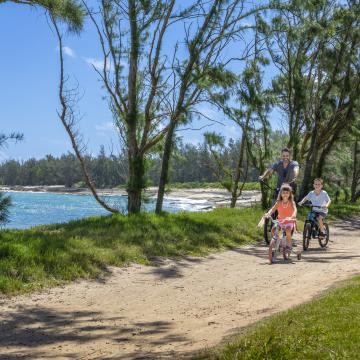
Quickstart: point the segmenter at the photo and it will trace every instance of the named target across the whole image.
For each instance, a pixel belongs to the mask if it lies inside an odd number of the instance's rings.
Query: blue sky
[[[10,3],[0,5],[0,117],[0,132],[21,131],[26,139],[18,144],[10,144],[6,149],[0,149],[0,161],[12,158],[19,159],[40,158],[48,154],[59,155],[71,150],[70,143],[57,117],[56,110],[58,106],[57,88],[58,76],[58,52],[56,39],[42,10]],[[70,76],[77,79],[82,97],[79,103],[79,109],[82,116],[80,127],[89,150],[94,154],[98,153],[101,143],[108,150],[113,143],[115,152],[118,145],[117,136],[112,127],[112,117],[104,98],[105,93],[91,64],[100,64],[102,58],[96,33],[92,25],[87,22],[81,36],[67,35],[64,40],[66,59],[66,70]],[[227,137],[240,137],[239,130],[230,123],[225,126],[215,125],[207,129],[221,132]],[[187,131],[182,133],[186,142],[202,142],[201,131]],[[202,108],[208,115],[226,123],[222,115],[209,108]],[[200,127],[207,122],[193,124],[194,129]]]

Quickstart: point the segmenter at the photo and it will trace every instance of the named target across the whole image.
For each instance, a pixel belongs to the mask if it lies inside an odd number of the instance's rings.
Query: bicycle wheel
[[[325,223],[324,225],[326,230],[326,234],[325,237],[320,238],[318,239],[319,243],[319,245],[323,248],[327,246],[329,239],[329,228],[328,224]]]
[[[308,249],[310,240],[312,233],[312,227],[310,223],[305,223],[303,233],[303,249],[306,251]]]
[[[266,218],[264,224],[264,239],[267,245],[269,245],[271,240],[272,236],[271,232],[273,224],[271,220],[268,218]]]

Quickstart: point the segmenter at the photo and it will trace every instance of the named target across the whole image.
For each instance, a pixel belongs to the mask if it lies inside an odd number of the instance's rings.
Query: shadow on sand
[[[0,326],[0,360],[6,360],[22,359],[31,360],[40,358],[51,359],[55,358],[82,359],[106,359],[106,356],[96,355],[96,340],[104,340],[113,344],[119,344],[119,353],[114,353],[108,359],[143,359],[161,357],[183,358],[188,355],[167,351],[163,352],[158,351],[160,346],[172,343],[186,343],[190,340],[184,334],[172,334],[172,323],[164,321],[146,322],[134,322],[130,323],[123,317],[105,317],[103,313],[99,312],[80,311],[74,312],[61,312],[50,309],[31,306],[21,306],[3,316]],[[126,355],[121,353],[122,347],[130,344],[139,349],[130,354],[126,351]],[[63,350],[69,343],[75,351],[77,344],[86,346],[86,354],[83,346],[79,352],[70,352]],[[141,344],[151,346],[156,352],[149,352],[141,349]],[[46,350],[41,349],[46,345]],[[156,339],[151,335],[157,335]],[[159,334],[164,335],[159,338]]]

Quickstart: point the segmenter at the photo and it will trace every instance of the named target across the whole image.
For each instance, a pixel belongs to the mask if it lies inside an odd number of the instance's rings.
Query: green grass
[[[219,182],[186,182],[184,183],[171,183],[167,186],[171,189],[187,189],[206,188],[224,188],[222,184]],[[247,182],[249,183],[245,183],[243,190],[260,190],[260,184],[257,182]]]
[[[353,216],[359,215],[360,213],[360,203],[359,201],[356,203],[332,203],[329,209],[329,217],[333,219],[336,218],[347,218]]]
[[[334,289],[314,301],[299,306],[293,309],[266,319],[247,329],[244,334],[223,348],[206,353],[195,358],[198,359],[239,360],[302,359],[307,360],[314,359],[359,359],[360,349],[360,276],[353,279],[340,288]]]
[[[160,216],[146,213],[128,217],[117,215],[106,217],[94,217],[59,225],[40,226],[26,230],[4,230],[0,232],[0,293],[13,294],[30,291],[38,288],[60,284],[80,278],[93,278],[105,274],[108,265],[125,266],[133,262],[145,264],[150,264],[153,256],[176,257],[188,255],[195,255],[199,256],[228,247],[238,246],[261,239],[261,230],[256,227],[263,211],[259,208],[246,209],[219,209],[210,212],[194,213],[164,214]]]

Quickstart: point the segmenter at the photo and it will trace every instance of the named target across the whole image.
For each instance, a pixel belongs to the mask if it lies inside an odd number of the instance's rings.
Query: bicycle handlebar
[[[291,221],[296,222],[296,219],[295,219],[291,217],[287,217],[281,220],[274,219],[271,216],[267,218],[270,218],[273,224],[280,224],[280,225],[286,222],[287,221]]]
[[[273,188],[268,185],[264,180],[259,180],[259,182],[266,186],[268,189],[273,190],[274,191],[279,189],[277,188]]]
[[[263,179],[261,181],[259,178],[259,182],[266,186],[268,189],[273,190],[280,190],[281,188],[280,186],[279,188],[277,187],[273,188],[266,183]],[[295,183],[296,179],[295,179],[290,182],[284,184],[287,184],[291,186],[292,183]]]
[[[309,204],[302,204],[298,203],[299,206],[304,206],[314,208],[326,209],[326,206],[320,206]]]

